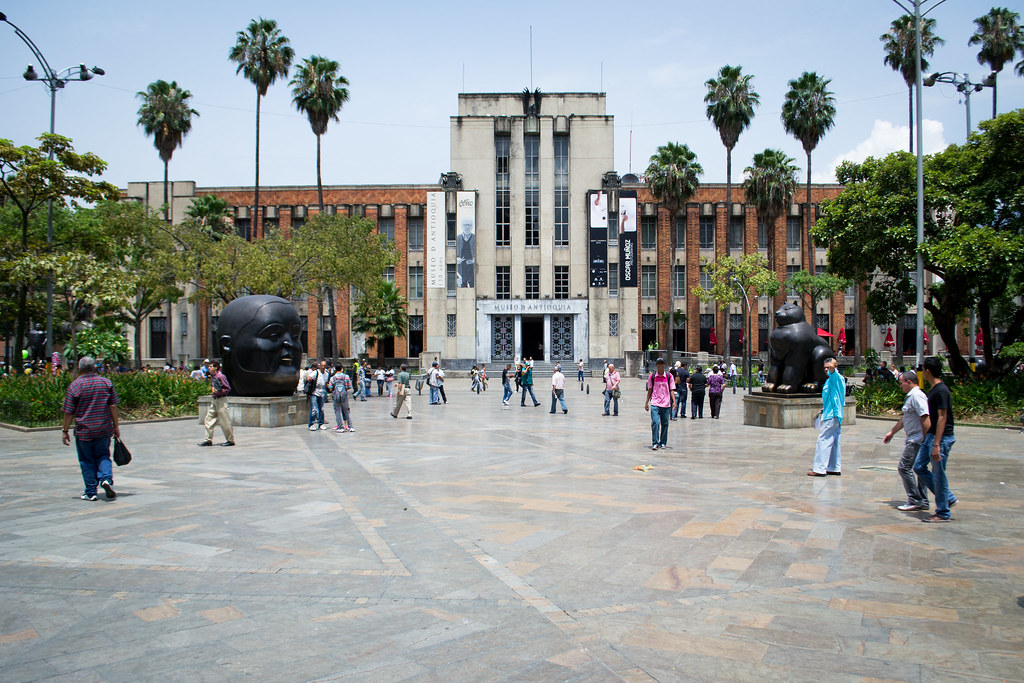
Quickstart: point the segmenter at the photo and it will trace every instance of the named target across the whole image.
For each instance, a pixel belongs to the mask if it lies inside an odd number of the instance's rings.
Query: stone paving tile
[[[902,445],[879,440],[890,423],[866,419],[843,429],[843,478],[808,479],[815,434],[810,429],[785,432],[741,426],[739,395],[726,394],[722,420],[672,421],[668,450],[651,453],[641,382],[627,379],[620,418],[602,418],[600,395],[570,392],[568,417],[517,406],[502,411],[496,395],[452,391],[447,407],[429,407],[417,396],[414,421],[392,421],[381,398],[355,404],[356,434],[239,428],[234,449],[198,449],[195,421],[129,425],[123,431],[136,460],[115,474],[118,500],[83,503],[73,450],[59,446],[59,432],[0,432],[0,479],[18,484],[0,490],[0,664],[4,680],[285,680],[706,681],[1024,680],[1024,540],[1023,439],[1015,432],[959,427],[948,473],[960,501],[952,525],[921,525],[921,515],[897,512],[903,494],[895,467]]]

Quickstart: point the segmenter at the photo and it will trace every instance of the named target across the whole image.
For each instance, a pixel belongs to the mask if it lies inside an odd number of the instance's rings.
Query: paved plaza
[[[202,430],[195,420],[126,425],[122,433],[136,461],[115,471],[116,501],[85,502],[73,447],[61,447],[59,430],[28,433],[0,430],[0,589],[0,679],[100,681],[494,681],[957,681],[1024,680],[1024,436],[1012,431],[958,426],[948,474],[959,501],[950,524],[923,524],[924,513],[898,513],[904,497],[896,466],[903,440],[881,443],[890,423],[864,419],[843,429],[843,477],[807,478],[816,434],[812,429],[781,431],[741,425],[740,394],[726,393],[722,418],[671,422],[668,450],[652,452],[640,380],[625,380],[620,417],[602,417],[602,397],[567,380],[568,414],[550,414],[546,378],[539,378],[540,407],[501,409],[499,384],[480,396],[467,392],[468,380],[449,381],[449,405],[436,408],[414,394],[414,420],[391,419],[386,398],[354,403],[355,433],[309,432],[304,426],[273,429],[236,428],[237,447],[199,449]]]

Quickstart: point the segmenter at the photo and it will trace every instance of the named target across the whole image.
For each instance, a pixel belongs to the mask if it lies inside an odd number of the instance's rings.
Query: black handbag
[[[124,466],[130,463],[132,459],[131,453],[119,438],[115,437],[114,443],[113,458],[114,461],[117,466]]]

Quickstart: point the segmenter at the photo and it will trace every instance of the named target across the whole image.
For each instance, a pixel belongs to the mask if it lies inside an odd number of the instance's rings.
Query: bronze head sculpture
[[[300,318],[291,302],[279,297],[267,295],[250,295],[231,301],[221,312],[218,323],[219,346],[223,360],[223,369],[235,394],[242,396],[285,396],[293,394],[296,390],[303,351],[300,340],[302,326]]]

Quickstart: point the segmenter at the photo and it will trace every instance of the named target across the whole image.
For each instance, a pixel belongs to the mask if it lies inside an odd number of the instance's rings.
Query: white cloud
[[[861,162],[868,157],[883,157],[894,151],[907,149],[909,134],[908,126],[897,125],[885,120],[875,120],[870,136],[849,151],[835,158],[824,172],[812,174],[814,182],[835,182],[835,169],[843,161]],[[949,144],[945,141],[943,124],[939,121],[924,119],[923,124],[924,143],[923,148],[925,155],[943,151]]]

